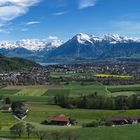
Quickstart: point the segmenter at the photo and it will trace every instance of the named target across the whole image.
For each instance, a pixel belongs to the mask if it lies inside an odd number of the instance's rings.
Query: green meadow
[[[57,89],[59,88],[48,89],[48,91],[43,95],[46,96],[53,96],[57,94],[75,96],[84,95],[91,94],[95,92],[98,92],[98,94],[104,95],[108,93],[106,90],[106,88],[101,84],[97,82],[90,82],[86,83],[76,82],[72,82],[68,84],[61,83],[61,88]]]
[[[4,89],[0,89],[0,95],[13,95],[19,92],[19,90],[14,90]]]
[[[140,85],[136,85],[114,86],[105,86],[97,82],[88,82],[84,83],[78,82],[71,82],[68,84],[64,83],[60,83],[60,86],[35,88],[31,87],[12,89],[0,89],[0,94],[9,97],[13,101],[24,101],[28,104],[29,112],[27,118],[22,122],[26,123],[28,122],[32,124],[37,128],[41,130],[44,130],[48,132],[48,134],[53,131],[72,131],[76,132],[79,136],[78,140],[86,140],[84,139],[91,140],[119,140],[117,139],[124,140],[139,140],[140,135],[139,131],[140,127],[139,125],[134,125],[122,126],[110,127],[86,128],[82,128],[82,124],[89,123],[95,120],[101,120],[107,118],[111,116],[122,116],[126,117],[133,116],[140,116],[140,110],[107,110],[73,109],[66,109],[59,106],[53,105],[48,104],[50,99],[51,99],[57,94],[73,96],[78,96],[90,94],[96,92],[104,96],[116,96],[125,95],[129,96],[133,94],[139,94],[140,89]],[[68,127],[64,126],[50,126],[42,125],[41,122],[48,119],[51,115],[59,115],[64,114],[73,118],[78,122],[75,126]],[[9,128],[14,124],[18,122],[11,113],[0,112],[0,127],[1,125],[0,137],[11,137],[11,133],[9,132]],[[20,140],[23,140],[27,139],[25,135]],[[31,140],[37,140],[34,136]],[[48,135],[48,140],[53,140],[49,137]],[[18,138],[15,140],[19,140],[19,139]],[[1,104],[2,106],[2,101]]]
[[[114,96],[118,96],[123,95],[130,96],[136,94],[140,94],[140,85],[139,84],[137,85],[126,85],[112,86],[108,86],[106,87],[110,94],[110,95]]]
[[[47,88],[25,88],[20,91],[16,93],[16,95],[21,96],[42,96],[47,90]]]

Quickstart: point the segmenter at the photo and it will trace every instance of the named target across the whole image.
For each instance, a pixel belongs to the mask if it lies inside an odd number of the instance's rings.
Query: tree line
[[[67,108],[73,108],[90,109],[103,109],[118,110],[135,109],[139,109],[140,107],[140,97],[139,95],[123,96],[119,96],[115,97],[109,96],[99,95],[96,91],[95,93],[88,95],[82,95],[78,97],[74,97],[62,95],[58,95],[54,96],[54,104],[59,105],[62,107]]]

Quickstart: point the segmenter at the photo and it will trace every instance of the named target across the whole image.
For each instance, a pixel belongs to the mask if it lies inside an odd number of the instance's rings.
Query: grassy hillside
[[[0,71],[8,71],[15,70],[19,70],[23,68],[35,66],[39,66],[39,64],[37,64],[34,62],[20,58],[11,58],[5,57],[0,55]]]

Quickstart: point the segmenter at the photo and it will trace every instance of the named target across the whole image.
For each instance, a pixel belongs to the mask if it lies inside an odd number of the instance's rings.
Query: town
[[[76,64],[58,65],[54,65],[42,67],[37,67],[25,68],[19,71],[15,71],[5,72],[0,73],[0,82],[1,86],[4,85],[43,85],[54,84],[58,81],[68,82],[73,80],[76,81],[97,81],[102,83],[106,85],[112,84],[116,85],[123,84],[139,84],[140,82],[140,72],[139,74],[140,69],[139,62],[123,61],[115,61],[117,62],[111,61],[103,61],[99,62],[96,62],[92,64]]]

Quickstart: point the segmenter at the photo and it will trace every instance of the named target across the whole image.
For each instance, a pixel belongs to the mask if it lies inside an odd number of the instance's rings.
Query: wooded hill
[[[40,65],[32,61],[27,60],[22,58],[15,58],[17,57],[11,58],[0,55],[0,70],[1,72],[4,71],[21,70],[20,69],[31,67],[39,67]]]

